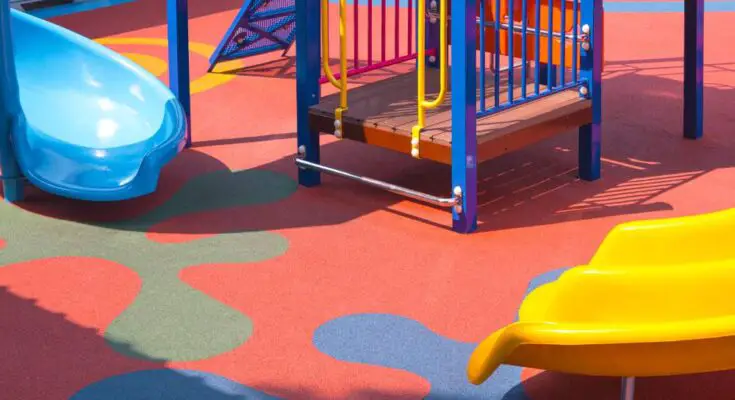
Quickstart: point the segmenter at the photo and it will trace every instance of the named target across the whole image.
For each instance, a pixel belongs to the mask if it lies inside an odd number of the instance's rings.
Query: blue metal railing
[[[540,98],[584,85],[581,72],[578,67],[579,48],[587,39],[587,35],[580,33],[580,2],[591,3],[587,0],[547,0],[546,27],[542,26],[542,0],[519,0],[521,9],[517,10],[516,0],[477,0],[479,4],[477,21],[479,32],[479,101],[478,118],[493,114]],[[568,1],[572,1],[571,30],[567,26]],[[507,66],[501,67],[501,52],[507,53]],[[488,28],[493,35],[493,43],[489,43],[487,36]],[[485,58],[489,55],[492,61],[489,68]],[[507,46],[501,48],[501,41],[507,41]],[[566,60],[571,50],[571,61]],[[546,53],[545,61],[541,56],[542,52]],[[488,73],[492,75],[490,86]],[[555,27],[554,20],[560,25]],[[518,11],[521,19],[517,20]],[[541,42],[544,37],[547,43]],[[529,35],[535,36],[530,40]],[[532,54],[532,61],[528,55]],[[520,51],[520,57],[516,56]]]

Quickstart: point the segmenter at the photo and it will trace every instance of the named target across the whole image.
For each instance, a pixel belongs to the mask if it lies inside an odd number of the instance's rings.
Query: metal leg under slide
[[[359,182],[419,201],[440,207],[449,208],[453,208],[458,213],[462,213],[462,191],[458,186],[454,190],[453,197],[449,198],[444,198],[428,194],[378,180],[367,177],[357,175],[320,164],[311,162],[305,159],[305,150],[302,145],[299,149],[299,153],[295,161],[296,165],[301,169],[317,171],[344,178]]]
[[[621,380],[621,400],[634,400],[635,382],[635,377],[623,377]]]

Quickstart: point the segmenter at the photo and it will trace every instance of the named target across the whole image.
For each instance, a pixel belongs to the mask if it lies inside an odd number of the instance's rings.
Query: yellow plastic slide
[[[585,375],[635,377],[672,375],[735,369],[735,208],[724,211],[696,216],[635,222],[619,225],[610,232],[589,264],[568,270],[556,281],[537,288],[524,301],[520,309],[518,321],[498,330],[478,345],[470,358],[467,369],[468,379],[475,384],[483,383],[501,364],[506,364]]]

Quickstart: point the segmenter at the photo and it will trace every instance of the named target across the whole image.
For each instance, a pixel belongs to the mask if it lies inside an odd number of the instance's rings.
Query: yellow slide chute
[[[478,345],[468,363],[467,372],[470,382],[480,385],[502,364],[506,364],[585,375],[635,377],[675,375],[735,369],[735,209],[703,215],[627,223],[618,226],[610,232],[589,264],[568,270],[556,281],[537,288],[524,301],[520,309],[518,321],[498,330]]]

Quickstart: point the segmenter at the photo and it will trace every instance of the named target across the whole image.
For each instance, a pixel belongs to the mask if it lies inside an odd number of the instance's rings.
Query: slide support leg
[[[8,1],[3,1],[0,5],[0,70],[4,72],[0,76],[0,176],[2,176],[2,184],[5,201],[13,202],[23,200],[24,181],[15,154],[12,141],[12,132],[19,119],[21,112],[17,77],[14,60],[14,53],[10,23],[10,9]]]
[[[621,400],[634,400],[635,384],[635,377],[623,377],[621,380]]]

